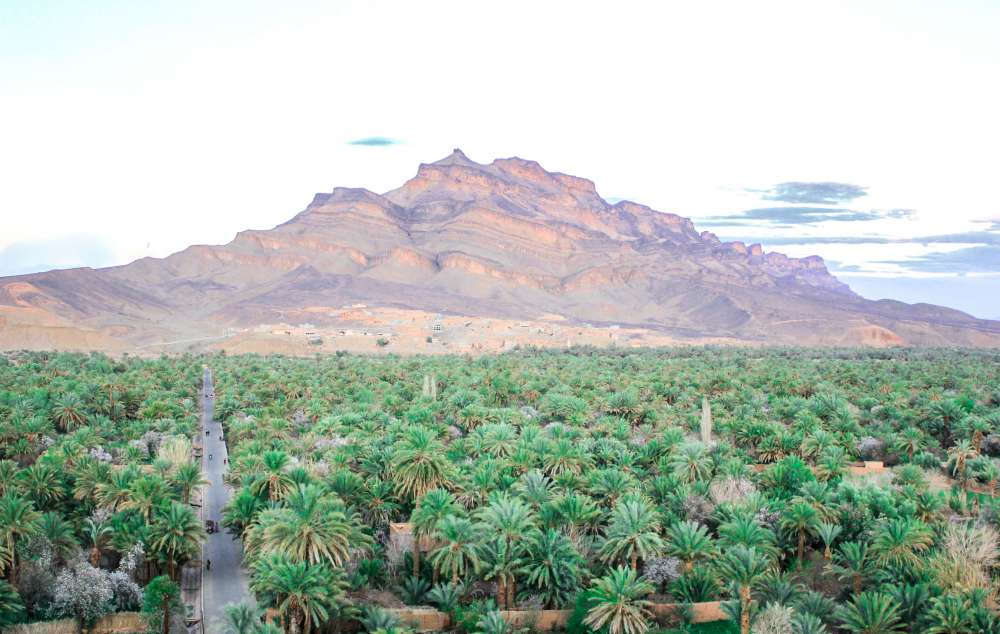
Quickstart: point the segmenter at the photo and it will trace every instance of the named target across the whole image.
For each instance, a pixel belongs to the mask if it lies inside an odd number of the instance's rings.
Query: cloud
[[[783,182],[775,185],[767,190],[749,189],[745,191],[761,194],[761,199],[765,200],[801,204],[823,204],[834,205],[851,201],[867,195],[867,188],[853,184],[832,182]]]
[[[374,147],[382,147],[400,144],[402,142],[393,138],[378,136],[372,136],[353,140],[348,142],[347,145]]]
[[[810,207],[799,206],[790,206],[786,207],[773,207],[749,209],[736,214],[720,216],[714,216],[708,219],[709,223],[724,220],[744,222],[728,224],[747,224],[746,221],[773,222],[799,225],[810,224],[815,224],[828,221],[851,222],[876,220],[886,217],[886,213],[878,210],[863,211],[838,208]]]
[[[719,236],[728,241],[759,242],[767,246],[774,246],[808,244],[910,244],[967,244],[1000,246],[1000,231],[971,231],[951,234],[945,234],[915,237],[911,238],[890,238],[879,236],[798,236],[744,237],[732,235]],[[713,225],[706,223],[697,223],[709,226],[732,226],[733,223],[720,223]],[[734,223],[739,226],[748,226],[749,223]]]
[[[0,276],[16,275],[49,270],[56,268],[70,268],[87,266],[96,268],[118,264],[116,256],[105,240],[99,237],[83,235],[69,235],[45,240],[17,242],[8,245],[0,249]]]
[[[995,273],[1000,272],[1000,246],[994,245],[983,245],[947,252],[933,252],[917,257],[898,260],[881,261],[882,263],[895,264],[914,272],[963,274],[964,273]]]

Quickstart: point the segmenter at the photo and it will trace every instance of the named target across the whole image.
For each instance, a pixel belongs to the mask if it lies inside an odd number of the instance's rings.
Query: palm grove
[[[63,565],[80,567],[91,549],[90,526],[113,525],[92,566],[116,571],[120,560],[146,574],[169,580],[194,553],[200,534],[179,529],[195,478],[179,455],[196,422],[189,402],[203,362],[214,368],[231,457],[228,477],[235,490],[223,522],[243,543],[257,604],[276,610],[277,625],[263,626],[247,604],[228,609],[231,631],[332,631],[358,621],[367,631],[397,634],[407,629],[385,608],[430,605],[450,614],[453,629],[470,632],[510,632],[501,610],[570,609],[569,630],[629,634],[684,625],[686,604],[721,600],[734,628],[746,632],[1000,632],[994,613],[998,543],[995,490],[1000,479],[1000,436],[1000,357],[989,352],[690,349],[618,352],[575,349],[568,352],[527,351],[482,358],[337,357],[306,359],[219,356],[120,363],[97,357],[28,355],[0,367],[5,465],[3,504],[20,504],[29,519],[0,510],[9,574],[2,596],[24,618],[41,618],[54,610],[19,580],[37,559],[60,550],[41,518],[54,512],[67,528]],[[853,477],[847,467],[858,459],[884,460],[893,470],[877,478]],[[50,463],[59,493],[44,493],[25,472]],[[707,444],[697,434],[704,400],[711,403],[714,433]],[[103,471],[92,475],[86,458],[96,446],[112,455]],[[151,431],[161,435],[158,448],[133,449]],[[409,541],[393,538],[394,522],[407,522]],[[666,603],[682,606],[666,615],[654,607]],[[60,408],[75,401],[78,420]]]

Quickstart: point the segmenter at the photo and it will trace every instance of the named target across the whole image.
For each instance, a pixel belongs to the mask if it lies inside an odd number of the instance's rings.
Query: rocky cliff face
[[[864,301],[828,272],[820,257],[797,259],[738,242],[724,243],[710,232],[699,232],[690,220],[628,201],[608,204],[590,180],[546,171],[536,162],[510,157],[479,165],[457,150],[445,159],[419,167],[416,176],[397,189],[381,195],[362,189],[335,188],[330,194],[317,194],[306,210],[272,230],[240,232],[227,246],[194,246],[161,260],[148,258],[117,268],[50,272],[0,280],[0,347],[18,347],[10,323],[23,329],[45,316],[47,326],[81,330],[90,342],[109,335],[128,345],[280,322],[307,311],[311,321],[321,323],[329,311],[354,302],[486,318],[533,319],[543,314],[557,315],[571,323],[641,327],[688,340],[715,337],[756,342],[831,344],[998,345],[1000,325],[946,309],[930,311],[899,303]]]

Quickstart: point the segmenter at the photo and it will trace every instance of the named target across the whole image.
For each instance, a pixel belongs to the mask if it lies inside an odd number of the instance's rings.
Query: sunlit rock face
[[[76,335],[90,347],[125,346],[218,330],[284,322],[292,316],[322,324],[330,310],[354,303],[488,318],[531,319],[550,314],[573,324],[641,326],[685,341],[713,338],[749,342],[833,345],[999,345],[1000,325],[944,308],[862,299],[829,273],[821,257],[794,258],[738,242],[721,242],[712,232],[698,231],[690,219],[628,201],[611,204],[602,198],[591,180],[544,170],[537,162],[513,157],[479,165],[457,150],[442,160],[420,166],[413,178],[385,195],[351,187],[317,195],[304,211],[271,230],[240,232],[229,245],[194,246],[163,259],[146,258],[125,266],[96,270],[82,269],[0,279],[0,347],[16,347],[32,328],[31,341],[70,341]]]

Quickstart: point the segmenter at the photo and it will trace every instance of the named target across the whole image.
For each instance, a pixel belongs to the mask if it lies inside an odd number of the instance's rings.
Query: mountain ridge
[[[865,300],[829,272],[820,256],[796,258],[740,242],[722,242],[713,232],[699,231],[690,219],[627,200],[610,203],[600,196],[593,180],[545,170],[538,162],[511,156],[480,165],[457,149],[444,159],[420,165],[414,177],[382,195],[363,188],[336,187],[329,193],[317,193],[304,210],[271,229],[241,231],[225,245],[194,245],[163,258],[144,258],[125,265],[100,269],[73,269],[0,278],[0,348],[16,347],[26,331],[38,330],[27,342],[46,341],[48,329],[60,328],[60,344],[76,329],[87,346],[125,350],[221,330],[245,334],[273,324],[310,323],[320,330],[338,328],[338,312],[353,304],[386,309],[521,320],[552,314],[570,325],[630,328],[630,345],[670,342],[796,343],[820,345],[1000,345],[1000,324],[943,307]],[[468,346],[500,337],[485,326]]]

